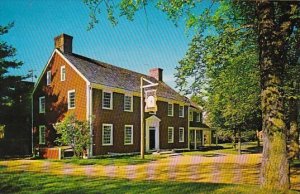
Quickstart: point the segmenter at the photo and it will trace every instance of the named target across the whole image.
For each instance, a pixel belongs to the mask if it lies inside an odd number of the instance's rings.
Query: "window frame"
[[[45,145],[46,143],[46,129],[45,125],[40,125],[39,128],[39,144],[41,145]],[[41,141],[42,139],[42,131],[41,133],[42,128],[44,130],[43,139],[43,141]]]
[[[45,113],[46,105],[45,96],[41,96],[40,98],[39,96],[39,113]],[[44,104],[43,109],[41,108],[42,106],[41,102],[43,98],[44,100]]]
[[[125,94],[124,95],[124,111],[127,112],[133,112],[133,95]],[[131,103],[130,106],[130,110],[126,110],[125,107],[125,101],[126,97],[130,97],[131,98],[130,103]]]
[[[184,105],[179,105],[179,116],[180,118],[184,118],[184,114],[185,110],[184,109]],[[180,111],[180,109],[182,106],[182,111]],[[181,114],[182,112],[182,116]]]
[[[71,89],[73,90],[68,90],[68,98],[67,100],[68,104],[68,109],[75,109],[76,107],[76,94],[75,89]],[[70,94],[73,93],[74,93],[74,107],[71,107],[70,98]]]
[[[109,91],[102,91],[102,109],[109,110],[113,110],[113,92]],[[105,107],[104,106],[104,93],[109,93],[110,95],[110,107],[109,108]]]
[[[168,131],[167,135],[168,133],[168,139],[167,137],[168,143],[174,143],[174,127],[168,127]],[[170,141],[169,137],[169,131],[171,128],[172,134],[171,138],[172,138]]]
[[[61,75],[60,73],[61,77],[60,75],[61,78],[61,81],[65,81],[66,79],[66,70],[65,66],[61,66],[61,72],[60,70]],[[64,69],[64,73],[63,71]]]
[[[47,70],[46,77],[46,82],[47,86],[51,85],[52,79],[51,70],[49,70],[48,72]]]
[[[124,145],[133,145],[133,125],[125,125],[124,128]],[[131,131],[131,134],[130,143],[126,143],[126,137],[125,139],[126,133],[126,127],[130,127]]]
[[[179,142],[182,143],[186,141],[184,140],[185,136],[184,131],[185,131],[184,127],[179,127]],[[181,131],[182,129],[182,140],[181,137],[181,132],[180,134]]]
[[[172,103],[168,103],[167,114],[167,115],[171,117],[174,116],[174,104]],[[173,106],[172,107],[172,114],[169,114],[169,105]]]
[[[113,124],[111,124],[103,123],[102,126],[102,146],[112,146],[113,144]],[[108,126],[110,127],[110,143],[104,143],[104,127],[105,127]]]

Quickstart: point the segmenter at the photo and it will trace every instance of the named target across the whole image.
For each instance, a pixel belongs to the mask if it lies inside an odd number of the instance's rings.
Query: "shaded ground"
[[[124,164],[119,165],[119,163],[107,164],[80,165],[76,163],[68,163],[45,160],[16,160],[0,161],[0,191],[11,192],[28,192],[35,190],[52,193],[58,189],[60,193],[71,192],[95,192],[112,193],[121,192],[140,193],[146,191],[150,193],[197,193],[201,192],[206,193],[253,193],[253,189],[258,190],[260,162],[261,160],[261,154],[246,154],[240,155],[218,154],[212,154],[208,153],[205,155],[182,155],[171,157],[150,160],[146,163]],[[293,189],[300,190],[300,169],[293,167],[291,180]]]

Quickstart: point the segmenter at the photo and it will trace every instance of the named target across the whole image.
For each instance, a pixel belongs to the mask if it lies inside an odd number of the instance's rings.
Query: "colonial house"
[[[181,95],[163,82],[163,70],[159,68],[150,69],[149,75],[145,75],[73,53],[72,50],[72,36],[62,34],[54,39],[55,44],[55,48],[48,62],[44,68],[35,86],[33,93],[33,147],[43,149],[49,149],[55,146],[55,124],[61,121],[67,113],[74,113],[79,120],[89,120],[93,119],[90,123],[90,130],[92,143],[88,153],[90,156],[111,153],[131,153],[140,151],[141,128],[141,97],[140,86],[142,77],[156,84],[157,108],[157,112],[144,114],[145,132],[145,151],[171,149],[188,149],[191,143],[196,142],[196,147],[199,141],[198,137],[200,132],[203,137],[204,131],[210,129],[201,127],[201,111],[194,107],[192,107],[189,99]],[[193,121],[189,121],[189,115],[193,114]],[[189,132],[189,125],[191,125],[191,131],[194,135]],[[189,143],[190,138],[193,140]]]

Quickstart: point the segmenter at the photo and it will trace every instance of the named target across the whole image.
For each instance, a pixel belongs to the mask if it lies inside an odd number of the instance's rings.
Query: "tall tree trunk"
[[[269,189],[281,189],[286,190],[290,188],[289,175],[289,166],[287,157],[286,136],[286,128],[284,120],[284,110],[282,84],[285,61],[284,60],[284,47],[285,41],[283,37],[284,34],[278,35],[277,30],[281,29],[276,25],[274,15],[274,5],[269,0],[262,0],[258,2],[258,27],[259,49],[259,60],[261,75],[261,88],[262,110],[263,146],[263,156],[261,170],[261,187]],[[290,24],[284,23],[288,26]]]
[[[297,118],[298,116],[298,111],[297,100],[295,99],[290,99],[289,104],[289,114],[290,132],[290,137],[289,154],[289,158],[291,159],[298,158],[299,160],[299,131]]]

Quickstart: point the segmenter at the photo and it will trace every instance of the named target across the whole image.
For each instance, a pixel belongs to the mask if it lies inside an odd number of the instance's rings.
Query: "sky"
[[[54,37],[63,33],[73,36],[73,52],[82,55],[121,67],[142,73],[148,74],[149,69],[159,67],[163,69],[163,80],[169,85],[174,88],[175,84],[174,72],[179,60],[183,58],[188,47],[189,40],[191,39],[183,25],[175,26],[172,22],[168,20],[166,14],[152,7],[147,7],[147,15],[142,11],[136,14],[134,21],[130,22],[123,18],[121,18],[118,25],[114,27],[106,18],[104,12],[99,18],[101,22],[90,31],[87,30],[89,19],[89,11],[86,5],[80,0],[49,0],[45,1],[37,0],[1,0],[0,7],[0,16],[1,20],[0,25],[5,25],[10,22],[14,22],[15,26],[5,35],[0,37],[0,41],[5,41],[17,49],[17,54],[15,58],[24,62],[24,64],[20,69],[11,71],[11,73],[20,74],[26,74],[33,68],[35,75],[39,76],[47,62],[54,49]]]

